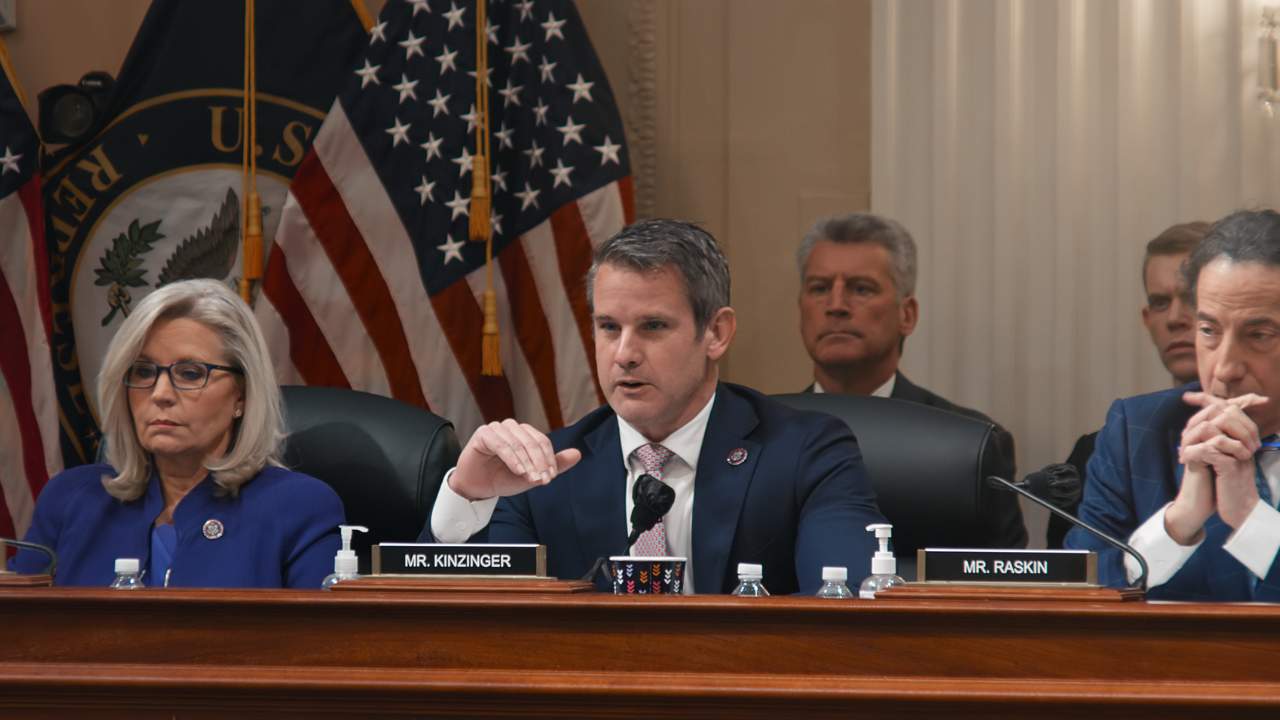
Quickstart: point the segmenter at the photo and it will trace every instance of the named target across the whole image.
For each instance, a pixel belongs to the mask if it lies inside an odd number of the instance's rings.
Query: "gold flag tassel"
[[[486,0],[476,0],[476,91],[478,120],[476,130],[476,151],[472,161],[473,180],[469,211],[469,236],[472,241],[481,241],[486,243],[486,288],[483,294],[482,363],[482,376],[498,376],[502,374],[496,297],[493,278],[493,242],[491,220],[491,202],[489,104],[486,20]]]
[[[244,219],[242,225],[242,276],[240,282],[240,293],[243,300],[251,305],[253,283],[263,278],[263,243],[261,213],[261,200],[256,185],[256,63],[255,0],[245,0],[244,95],[242,118],[242,194],[244,198]]]

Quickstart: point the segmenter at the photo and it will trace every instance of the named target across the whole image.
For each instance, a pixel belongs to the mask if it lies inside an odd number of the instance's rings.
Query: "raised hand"
[[[556,454],[548,437],[536,428],[512,419],[482,425],[472,436],[462,451],[456,469],[449,480],[450,487],[462,497],[472,500],[514,495],[549,482],[557,475],[574,466],[582,458],[581,451],[570,448]]]

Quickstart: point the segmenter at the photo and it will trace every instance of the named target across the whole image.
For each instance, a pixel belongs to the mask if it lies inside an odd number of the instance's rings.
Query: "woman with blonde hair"
[[[99,378],[98,394],[107,463],[70,469],[52,478],[40,495],[27,540],[54,547],[59,558],[55,584],[105,586],[112,581],[116,558],[140,558],[147,585],[214,587],[319,587],[340,545],[337,526],[345,520],[341,501],[330,487],[315,478],[287,470],[279,464],[285,432],[280,394],[264,337],[248,306],[222,283],[207,279],[171,283],[147,295],[127,318],[110,342]],[[42,557],[24,550],[13,559],[13,569],[30,573],[42,567]]]

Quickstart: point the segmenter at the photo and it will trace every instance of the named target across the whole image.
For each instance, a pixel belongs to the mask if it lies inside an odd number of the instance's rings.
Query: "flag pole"
[[[479,118],[476,129],[476,153],[472,161],[473,179],[469,213],[469,236],[472,241],[483,241],[486,245],[486,288],[483,294],[482,361],[481,374],[487,376],[502,376],[496,296],[493,275],[493,242],[491,220],[491,195],[488,70],[486,24],[486,0],[476,0],[476,105]]]
[[[243,224],[242,274],[240,282],[240,295],[246,303],[252,304],[252,285],[263,278],[263,244],[261,214],[261,201],[256,185],[256,59],[255,0],[245,0],[245,74],[243,124],[242,194],[245,198],[245,216]]]

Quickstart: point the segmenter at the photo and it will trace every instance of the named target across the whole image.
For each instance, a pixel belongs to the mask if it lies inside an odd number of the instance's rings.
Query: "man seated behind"
[[[735,588],[738,562],[763,563],[765,584],[773,594],[816,590],[823,566],[847,566],[851,580],[867,576],[875,542],[864,526],[882,521],[854,437],[843,423],[825,415],[793,411],[751,389],[718,381],[718,364],[733,339],[737,323],[729,298],[728,264],[712,237],[697,226],[670,220],[649,220],[628,227],[598,248],[586,282],[593,321],[598,381],[609,403],[551,436],[511,419],[484,425],[471,437],[439,492],[425,536],[443,542],[463,542],[487,526],[488,542],[546,544],[549,573],[560,578],[576,578],[588,571],[597,557],[626,554],[633,483],[644,472],[673,487],[677,500],[658,527],[638,538],[631,553],[688,556],[685,592],[725,593]]]
[[[802,341],[814,363],[812,392],[886,397],[928,405],[997,425],[996,444],[1000,451],[1000,475],[1014,480],[1015,454],[1013,436],[981,412],[957,405],[909,381],[898,369],[906,340],[917,324],[920,309],[914,294],[917,271],[916,244],[906,229],[894,220],[867,213],[857,213],[819,221],[803,239],[796,255],[802,282],[799,304]],[[984,521],[987,532],[971,541],[974,546],[1017,548],[1026,546],[1027,535],[1016,496],[1011,493],[990,493]]]
[[[1088,466],[1089,480],[1081,506],[1080,518],[1115,536],[1126,539],[1150,564],[1149,597],[1184,600],[1280,601],[1280,572],[1273,561],[1280,546],[1280,515],[1273,504],[1280,491],[1280,454],[1273,443],[1280,419],[1280,214],[1269,211],[1238,211],[1215,224],[1187,261],[1185,279],[1195,313],[1195,347],[1200,384],[1119,400],[1112,405]],[[1066,547],[1096,550],[1100,554],[1099,573],[1102,583],[1120,587],[1139,577],[1138,564],[1078,528],[1067,534]]]
[[[1203,239],[1210,226],[1207,222],[1197,221],[1171,226],[1147,244],[1144,256],[1142,274],[1146,302],[1141,311],[1141,319],[1175,387],[1195,381],[1197,374],[1192,328],[1193,322],[1191,310],[1185,301],[1181,267],[1197,244]],[[1087,479],[1086,466],[1095,446],[1097,431],[1079,437],[1066,462],[1076,468],[1083,484]],[[1071,524],[1055,515],[1050,515],[1046,537],[1047,548],[1060,548]],[[1078,510],[1078,504],[1065,508],[1074,515]]]

